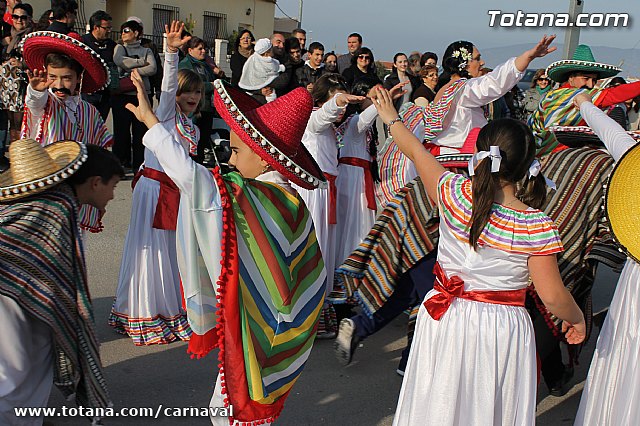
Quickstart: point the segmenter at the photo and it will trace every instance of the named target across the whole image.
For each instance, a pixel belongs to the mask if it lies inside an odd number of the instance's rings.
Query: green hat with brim
[[[569,74],[576,72],[594,73],[598,74],[598,79],[608,78],[616,75],[623,70],[616,66],[600,63],[595,61],[593,54],[589,46],[585,45],[578,45],[572,59],[556,61],[548,66],[546,73],[551,79],[562,84],[567,81]]]

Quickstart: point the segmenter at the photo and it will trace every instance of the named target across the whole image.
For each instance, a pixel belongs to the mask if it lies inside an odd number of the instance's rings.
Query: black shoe
[[[336,356],[341,364],[346,366],[352,361],[353,355],[361,339],[357,336],[355,323],[350,318],[345,318],[340,321],[339,329],[334,346]]]
[[[0,155],[0,172],[2,172],[6,171],[9,167],[9,161],[2,155]]]
[[[408,358],[403,356],[402,357],[398,367],[396,371],[396,372],[399,376],[404,377],[405,372],[408,360]]]
[[[549,394],[555,397],[562,397],[570,390],[570,386],[568,384],[574,376],[574,369],[565,366],[563,374],[561,379],[549,385]]]

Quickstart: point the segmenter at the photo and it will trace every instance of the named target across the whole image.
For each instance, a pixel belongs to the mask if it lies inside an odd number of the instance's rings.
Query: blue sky
[[[396,51],[433,51],[440,55],[451,41],[463,39],[473,42],[479,49],[535,42],[544,34],[557,34],[557,41],[562,43],[564,39],[564,28],[490,28],[488,10],[500,10],[505,13],[516,13],[519,9],[527,13],[566,13],[569,9],[569,0],[510,1],[506,0],[394,0],[304,0],[302,27],[308,31],[311,40],[323,42],[327,50],[346,51],[346,36],[353,31],[363,35],[365,45],[373,49],[376,59],[390,60]],[[628,13],[631,17],[627,28],[581,28],[580,42],[592,45],[625,48],[640,47],[640,0],[584,0],[583,13],[605,12]],[[278,6],[295,19],[298,15],[299,0],[277,0]],[[283,15],[276,7],[276,17]]]

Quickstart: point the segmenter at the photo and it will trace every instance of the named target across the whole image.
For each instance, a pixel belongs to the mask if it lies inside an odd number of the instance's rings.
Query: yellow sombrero
[[[640,190],[640,143],[626,152],[622,158],[618,161],[610,177],[606,193],[605,204],[605,213],[610,224],[613,235],[623,251],[636,262],[640,262]]]
[[[87,159],[87,150],[83,144],[73,141],[60,141],[43,147],[36,141],[32,139],[25,139],[12,142],[9,147],[10,167],[0,174],[0,202],[10,201],[28,196],[45,190],[60,183],[76,172]]]

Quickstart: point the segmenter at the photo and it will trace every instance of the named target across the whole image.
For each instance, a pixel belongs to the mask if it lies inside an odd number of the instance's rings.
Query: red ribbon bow
[[[169,230],[176,230],[177,218],[180,199],[180,191],[173,181],[163,172],[146,167],[137,173],[132,183],[132,190],[141,176],[160,182],[160,189],[152,227],[156,229]]]
[[[431,317],[436,320],[440,320],[440,319],[448,309],[454,298],[463,296],[464,292],[464,281],[458,276],[447,277],[440,264],[436,261],[434,268],[434,273],[436,277],[436,281],[434,283],[434,289],[439,292],[424,302],[424,305]]]
[[[439,320],[448,309],[453,301],[456,297],[479,302],[523,307],[526,295],[526,288],[516,290],[494,291],[464,291],[464,281],[458,276],[447,277],[439,262],[436,262],[434,269],[436,280],[433,288],[439,292],[424,302],[424,305],[431,317],[435,320]]]

